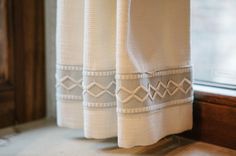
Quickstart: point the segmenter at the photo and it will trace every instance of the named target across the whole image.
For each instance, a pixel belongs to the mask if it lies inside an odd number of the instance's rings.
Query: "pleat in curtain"
[[[83,128],[85,137],[88,138],[101,138],[118,137],[118,145],[121,147],[131,147],[139,145],[147,145],[152,144],[164,137],[171,134],[179,133],[192,128],[192,86],[189,37],[189,0],[180,0],[176,1],[168,0],[58,0],[57,23],[57,70],[56,74],[57,84],[57,121],[59,126],[73,128]]]

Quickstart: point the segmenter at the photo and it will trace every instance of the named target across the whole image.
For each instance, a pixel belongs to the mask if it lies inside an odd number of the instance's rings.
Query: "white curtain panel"
[[[56,75],[57,81],[57,121],[59,126],[73,128],[83,128],[85,137],[98,139],[114,137],[118,136],[118,146],[127,148],[135,146],[152,144],[164,137],[168,135],[182,132],[192,128],[192,71],[190,62],[189,13],[190,4],[189,0],[58,0],[57,23],[57,71]]]

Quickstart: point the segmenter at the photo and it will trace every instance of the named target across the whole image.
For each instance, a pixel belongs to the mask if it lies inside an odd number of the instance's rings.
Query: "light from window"
[[[218,86],[222,86],[232,88],[236,88],[236,0],[191,0],[191,42],[192,62],[194,66],[194,76],[196,83],[208,84],[212,84]]]

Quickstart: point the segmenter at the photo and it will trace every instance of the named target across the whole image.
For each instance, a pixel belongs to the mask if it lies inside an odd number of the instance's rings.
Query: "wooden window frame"
[[[9,2],[11,20],[12,40],[12,44],[14,56],[15,72],[15,92],[16,110],[15,114],[16,118],[16,124],[23,123],[46,117],[46,104],[45,97],[46,99],[45,80],[45,43],[44,4],[44,0],[8,0]]]
[[[182,134],[180,134],[184,136],[192,139],[199,140],[210,143],[230,148],[236,149],[236,96],[229,95],[225,94],[223,96],[220,92],[218,93],[207,91],[202,91],[196,90],[194,91],[193,114],[193,129]]]
[[[31,121],[43,118],[46,116],[46,107],[45,72],[45,47],[44,2],[43,0],[4,0],[4,10],[7,26],[7,37],[5,37],[7,44],[6,57],[4,57],[4,62],[2,66],[4,66],[4,73],[0,82],[0,128],[1,128]]]

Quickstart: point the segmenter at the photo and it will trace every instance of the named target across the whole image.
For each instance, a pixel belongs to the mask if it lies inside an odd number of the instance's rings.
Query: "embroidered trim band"
[[[158,71],[152,72],[141,73],[127,74],[116,74],[116,79],[133,79],[148,78],[158,76],[171,75],[175,74],[179,74],[189,72],[191,72],[191,67],[182,67],[184,68],[171,69]]]
[[[94,108],[115,107],[117,103],[117,111],[120,113],[138,113],[156,110],[166,107],[177,105],[184,103],[191,102],[192,98],[192,82],[191,67],[187,67],[153,72],[128,74],[116,74],[114,70],[102,71],[91,71],[83,70],[82,66],[62,65],[57,65],[57,71],[56,75],[57,83],[57,98],[60,100],[64,100],[83,101],[84,107],[90,108]]]
[[[73,101],[82,101],[83,99],[82,95],[83,89],[83,84],[82,86],[83,81],[82,74],[82,66],[76,65],[78,66],[68,65],[59,65],[59,63],[56,67],[56,79],[57,85],[56,83],[57,94],[57,98],[58,100]]]
[[[116,86],[117,108],[118,113],[140,113],[150,111],[152,111],[166,107],[177,105],[184,103],[191,102],[192,100],[192,76],[190,67],[184,67],[184,68],[168,70],[164,71],[158,71],[151,74],[144,73],[142,74],[139,73],[130,75],[116,75],[116,78],[121,78],[116,80]]]
[[[116,105],[116,96],[115,92],[116,86],[115,75],[115,71],[83,71],[83,89],[84,107],[91,108],[98,108],[111,107],[115,107]]]
[[[191,97],[189,98],[183,99],[172,101],[170,101],[168,102],[155,105],[148,106],[139,108],[129,108],[127,109],[117,108],[117,112],[120,113],[141,113],[145,112],[158,110],[166,107],[177,106],[175,105],[185,104],[189,102],[192,102],[193,100],[193,98]]]

